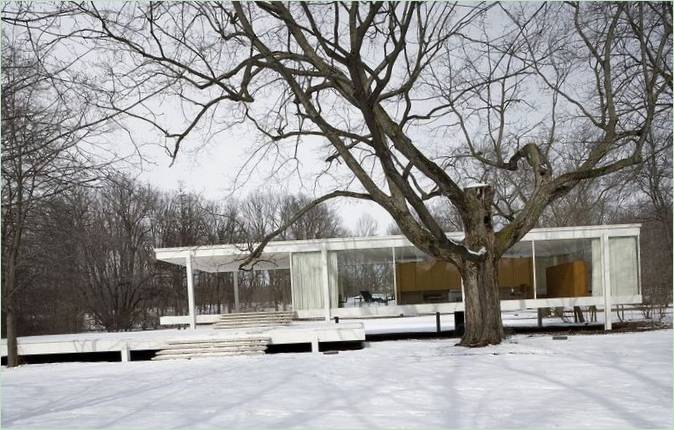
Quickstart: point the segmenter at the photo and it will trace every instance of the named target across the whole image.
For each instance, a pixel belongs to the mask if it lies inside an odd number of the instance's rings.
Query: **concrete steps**
[[[244,353],[222,352],[210,352],[208,353],[197,353],[174,355],[168,355],[156,356],[152,358],[152,360],[163,361],[163,360],[182,359],[193,359],[215,357],[243,356],[246,355],[261,355],[257,353]]]
[[[295,313],[291,311],[285,311],[283,312],[263,312],[247,313],[225,314],[221,315],[219,319],[213,326],[216,329],[227,329],[250,328],[280,326],[289,325],[295,317]]]
[[[242,318],[254,318],[262,316],[284,316],[295,317],[295,311],[265,311],[263,312],[253,312],[233,313],[221,314],[220,317],[224,319],[231,318],[237,319]]]
[[[169,341],[167,346],[158,352],[152,360],[186,359],[210,357],[219,357],[245,355],[259,355],[264,354],[270,339],[262,336],[251,336],[249,337],[241,337],[226,339],[181,340]]]

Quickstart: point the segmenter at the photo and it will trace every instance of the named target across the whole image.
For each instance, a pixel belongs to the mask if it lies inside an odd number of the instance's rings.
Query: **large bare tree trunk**
[[[13,306],[10,305],[6,307],[5,318],[7,341],[7,367],[14,367],[18,366],[18,350],[15,317]]]
[[[466,212],[462,215],[465,232],[465,245],[471,250],[485,257],[480,261],[465,260],[461,271],[465,294],[464,298],[466,322],[465,332],[459,345],[474,347],[500,343],[504,336],[501,317],[500,302],[497,279],[498,257],[495,253],[495,237],[492,222],[491,210],[494,192],[490,186],[480,186],[466,189]]]
[[[466,318],[465,332],[459,345],[472,347],[493,344],[499,344],[503,338],[503,331],[497,281],[497,266],[492,258],[488,258],[487,261],[478,263],[470,262],[466,263],[462,276],[464,284],[465,297],[464,299]]]
[[[16,323],[15,295],[17,287],[17,279],[16,275],[19,258],[19,252],[23,230],[23,226],[16,223],[10,227],[15,227],[15,231],[9,246],[5,278],[5,283],[2,298],[2,305],[5,311],[5,317],[7,344],[7,367],[14,367],[18,365],[18,353]],[[19,219],[23,219],[23,204],[20,198],[17,206],[17,210]]]
[[[16,250],[12,247],[7,263],[3,298],[2,303],[5,313],[6,334],[7,346],[7,367],[14,367],[18,365],[18,349],[17,342],[16,321],[14,293],[16,289]],[[17,244],[17,234],[12,240],[12,245]]]

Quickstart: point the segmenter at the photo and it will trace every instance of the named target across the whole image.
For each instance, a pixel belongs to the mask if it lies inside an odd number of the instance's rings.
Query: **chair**
[[[360,293],[362,297],[364,302],[369,304],[370,303],[380,303],[387,304],[387,300],[376,297],[373,297],[371,293],[367,290],[361,290]]]

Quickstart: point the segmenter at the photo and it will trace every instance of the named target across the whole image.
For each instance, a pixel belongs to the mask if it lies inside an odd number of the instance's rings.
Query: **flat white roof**
[[[402,235],[390,235],[388,236],[335,238],[324,239],[281,241],[273,241],[268,244],[255,268],[260,270],[269,269],[286,269],[290,267],[290,253],[319,251],[324,247],[329,251],[360,249],[393,248],[414,246]],[[215,245],[163,248],[155,249],[156,260],[184,266],[186,258],[191,255],[193,269],[209,272],[227,272],[236,271],[242,259],[246,257],[257,244],[223,244]],[[641,224],[621,224],[619,225],[603,225],[548,228],[538,228],[530,230],[521,241],[598,238],[603,235],[612,236],[638,236]],[[448,239],[463,240],[463,232],[449,232]]]

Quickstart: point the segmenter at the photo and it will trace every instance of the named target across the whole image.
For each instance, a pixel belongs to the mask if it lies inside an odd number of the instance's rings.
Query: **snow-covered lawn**
[[[2,428],[11,428],[325,428],[411,428],[456,427],[541,428],[552,427],[577,428],[672,427],[672,329],[639,333],[569,336],[568,340],[552,340],[550,336],[514,336],[500,346],[478,349],[467,349],[453,346],[457,339],[395,341],[371,343],[367,349],[341,352],[337,355],[291,354],[164,362],[72,363],[32,365],[2,370]]]

